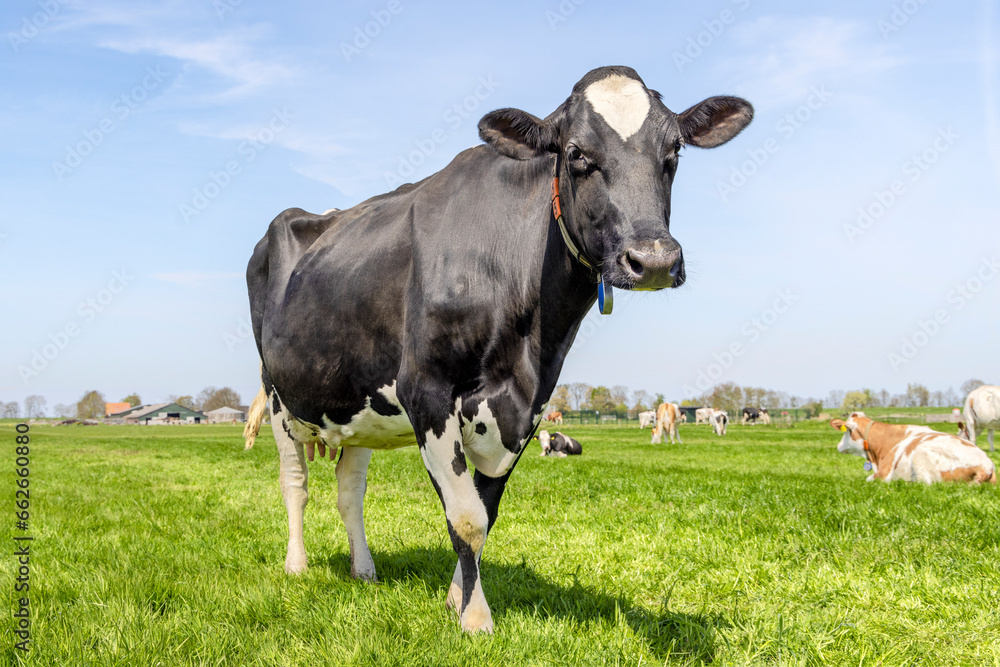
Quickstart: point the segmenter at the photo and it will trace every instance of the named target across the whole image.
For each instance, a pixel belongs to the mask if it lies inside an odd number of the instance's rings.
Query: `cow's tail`
[[[243,436],[245,440],[245,450],[252,448],[259,432],[262,424],[267,403],[267,395],[263,383],[262,383],[259,391],[250,406],[248,411],[247,420],[244,430]]]
[[[988,480],[985,480],[989,483],[993,484],[997,484],[997,478],[996,469],[995,466]]]

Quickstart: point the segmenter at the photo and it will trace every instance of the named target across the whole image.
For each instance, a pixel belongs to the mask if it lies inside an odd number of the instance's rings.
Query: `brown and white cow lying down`
[[[893,425],[877,422],[855,411],[847,420],[835,419],[830,422],[832,427],[845,432],[838,448],[839,452],[866,457],[870,463],[873,471],[868,480],[880,479],[887,482],[895,480],[916,481],[929,484],[940,481],[996,482],[995,465],[983,451],[971,443],[956,436],[936,431],[928,427],[907,425]]]
[[[674,444],[675,436],[678,443],[682,443],[678,432],[677,425],[684,419],[678,405],[664,402],[657,409],[656,424],[652,434],[651,444],[662,443],[664,439],[664,430],[669,435],[670,443]]]
[[[538,436],[542,450],[541,456],[561,457],[565,457],[569,455],[578,455],[582,454],[582,445],[574,439],[559,432],[551,434],[546,430],[542,430]]]

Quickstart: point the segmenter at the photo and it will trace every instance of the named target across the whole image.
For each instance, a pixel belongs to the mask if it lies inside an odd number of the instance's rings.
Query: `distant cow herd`
[[[842,453],[858,455],[866,459],[865,469],[871,471],[868,480],[900,480],[928,483],[947,481],[983,482],[996,483],[996,470],[992,461],[977,445],[977,436],[986,431],[990,452],[994,452],[994,431],[1000,428],[1000,387],[985,385],[969,392],[955,436],[923,426],[886,424],[867,417],[864,412],[853,412],[847,420],[833,419],[829,424],[844,434],[837,448]],[[640,430],[652,426],[652,444],[668,442],[683,444],[678,427],[686,418],[679,404],[664,402],[654,411],[643,411],[638,414]],[[560,432],[551,436],[543,430],[542,456],[563,456],[582,453],[582,445]],[[725,436],[729,418],[726,411],[707,407],[694,409],[695,424],[709,424],[717,436]],[[744,425],[768,425],[772,422],[767,408],[743,407],[740,423]],[[561,412],[551,412],[545,418],[560,424],[564,421]]]

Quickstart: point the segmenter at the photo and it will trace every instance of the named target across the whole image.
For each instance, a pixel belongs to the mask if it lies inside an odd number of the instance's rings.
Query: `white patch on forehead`
[[[637,132],[644,123],[650,108],[649,94],[639,81],[616,73],[589,85],[586,89],[584,95],[593,108],[624,141]]]

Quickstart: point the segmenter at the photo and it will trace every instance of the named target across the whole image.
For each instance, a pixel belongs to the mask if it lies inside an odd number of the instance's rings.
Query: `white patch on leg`
[[[621,138],[625,141],[639,130],[647,117],[651,105],[648,92],[640,81],[621,75],[611,75],[589,85],[586,89],[584,95],[593,108]]]
[[[421,453],[426,468],[439,489],[446,516],[454,532],[464,543],[468,544],[476,555],[476,563],[484,547],[487,535],[488,519],[485,506],[479,496],[467,467],[456,475],[456,462],[455,443],[464,441],[458,415],[461,403],[460,398],[452,417],[448,421],[440,438],[432,430],[428,430]],[[482,590],[477,566],[475,587],[469,601],[461,600],[461,582],[456,592],[449,589],[448,602],[452,604],[465,602],[464,611],[459,604],[462,628],[467,632],[492,632],[493,626],[491,613]]]
[[[476,414],[463,428],[463,441],[466,455],[475,467],[484,474],[493,477],[497,477],[506,473],[514,464],[518,457],[518,453],[509,451],[503,444],[499,426],[488,405],[484,399],[478,406]],[[476,430],[476,426],[480,423],[486,426],[486,434],[479,434]],[[523,441],[520,446],[524,446]]]

